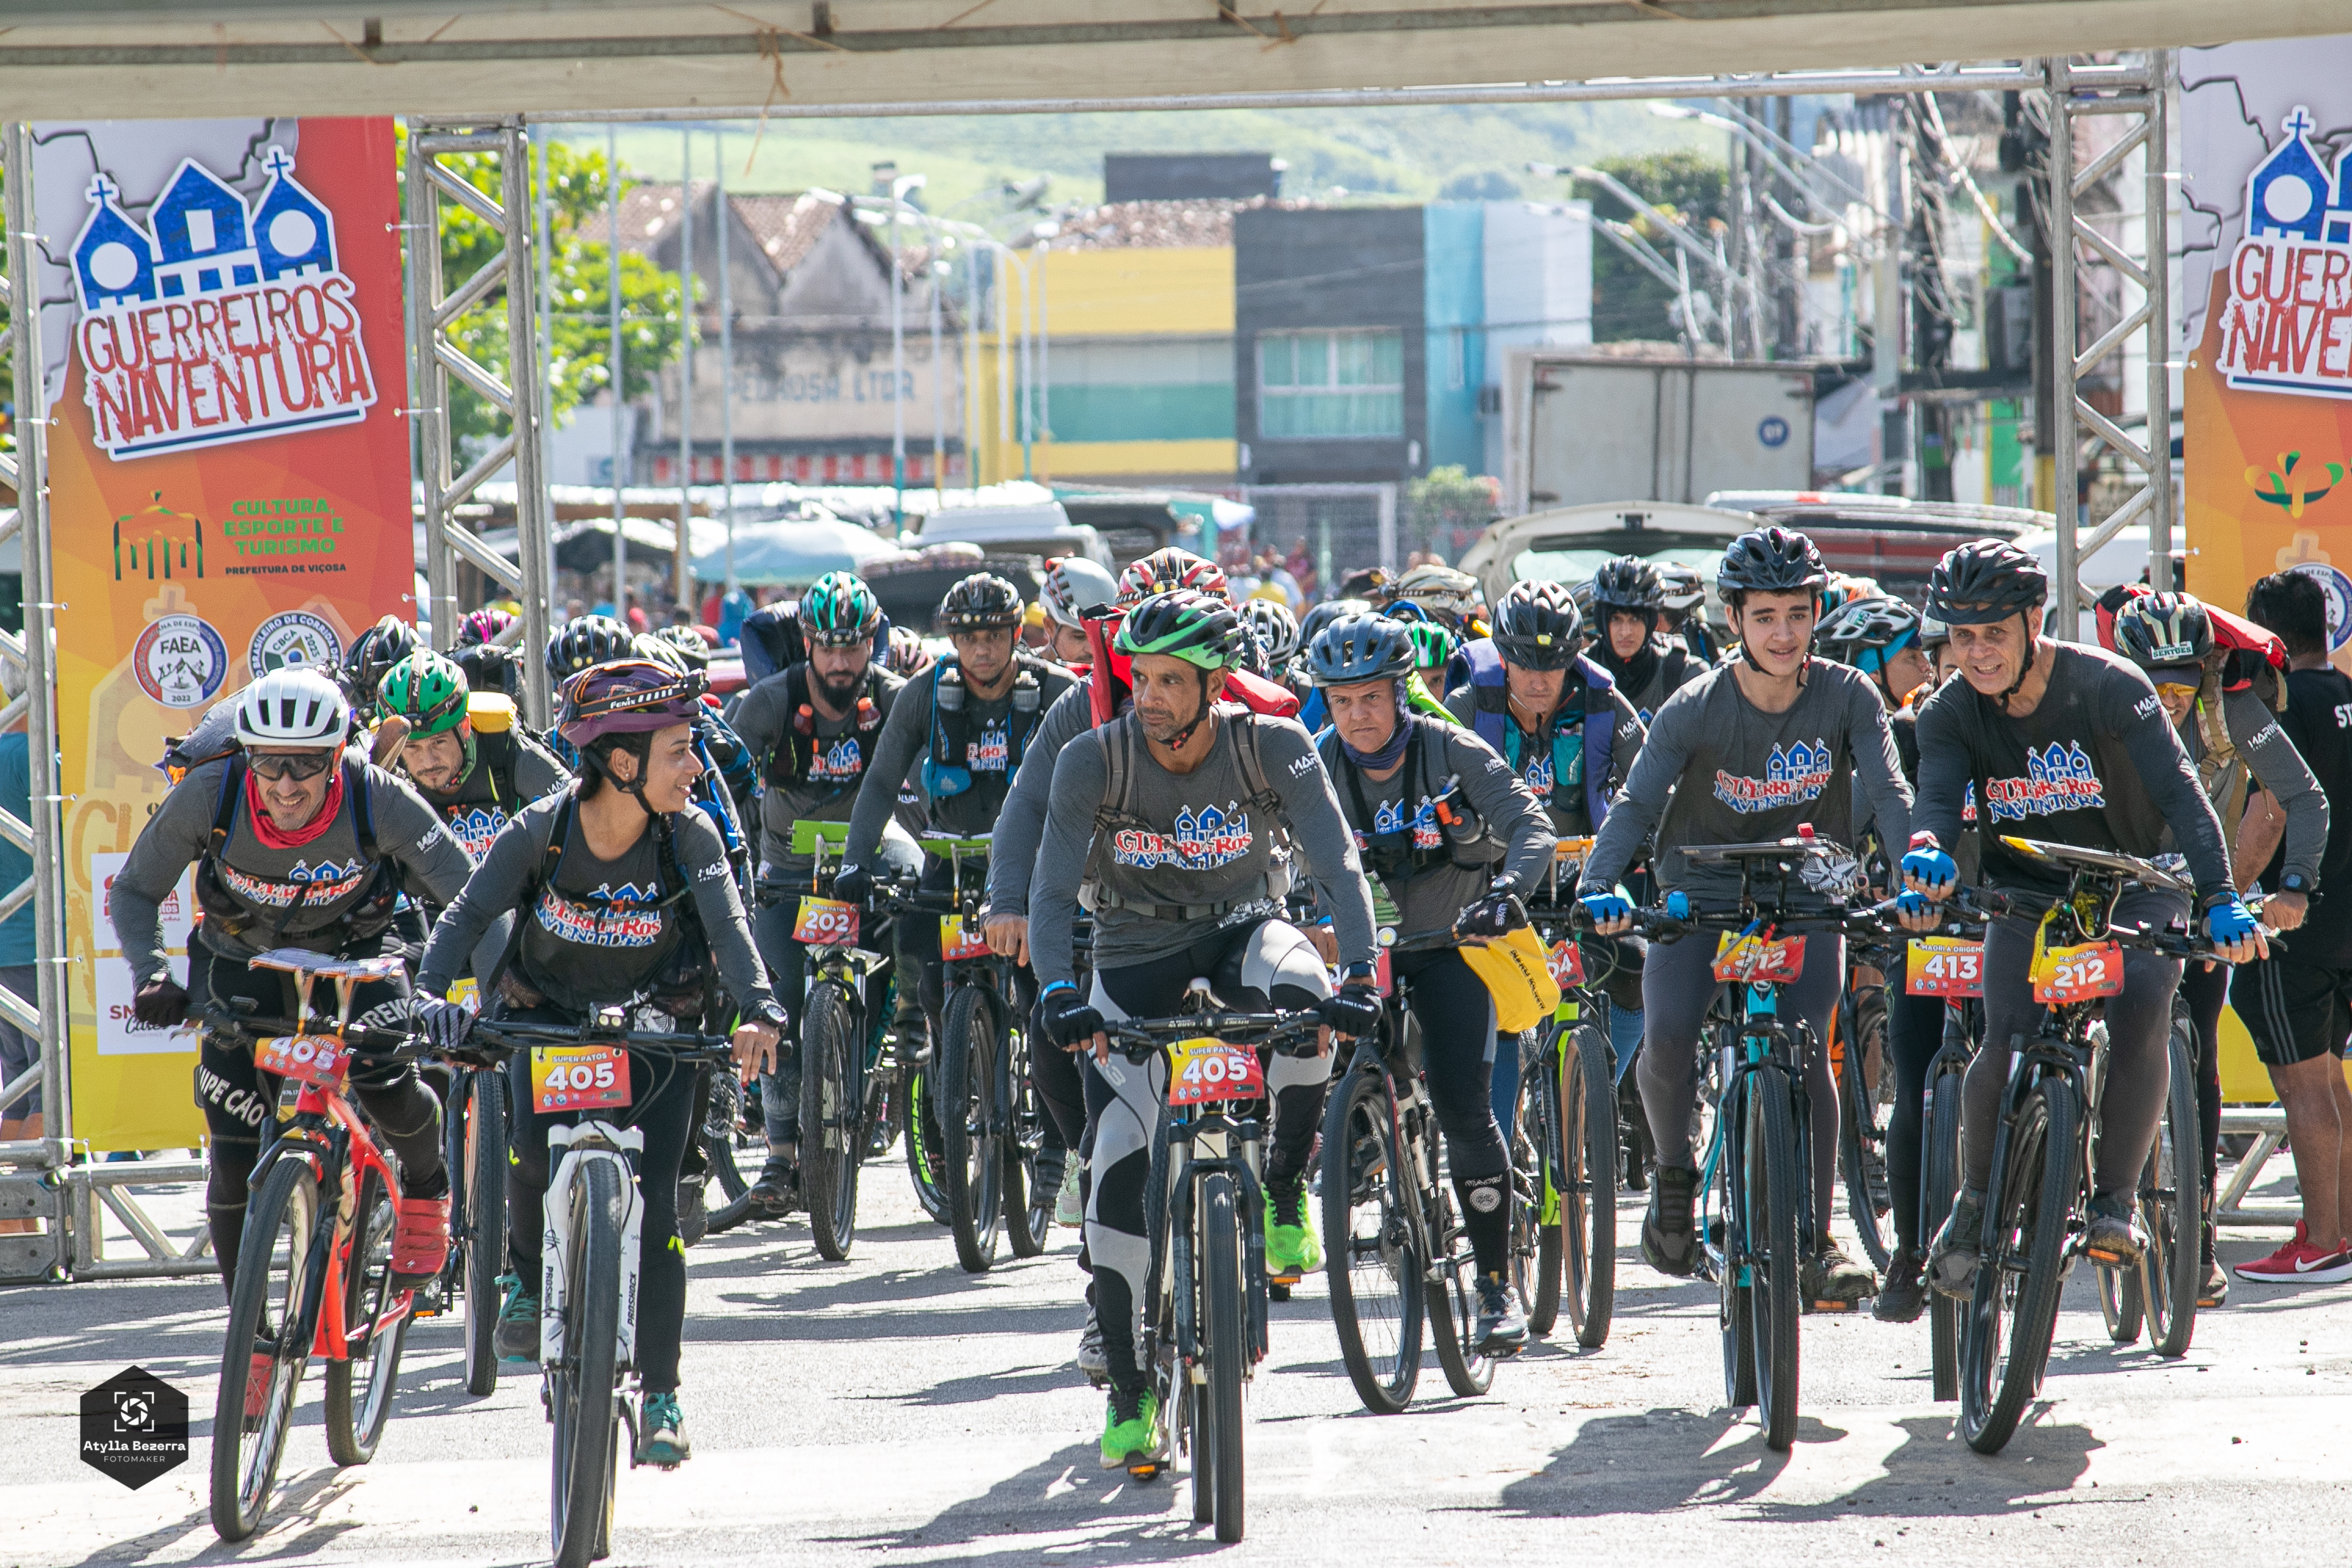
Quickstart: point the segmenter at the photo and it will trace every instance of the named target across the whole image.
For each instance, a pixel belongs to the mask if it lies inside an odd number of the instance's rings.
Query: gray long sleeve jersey
[[[461,893],[436,925],[419,965],[418,989],[444,996],[484,934],[500,916],[514,911],[524,931],[515,963],[524,981],[562,1005],[579,1009],[625,1003],[642,991],[680,941],[695,940],[677,906],[662,907],[663,873],[655,833],[647,830],[618,861],[602,861],[587,847],[575,809],[559,868],[542,883],[555,822],[572,791],[535,803],[510,820]],[[719,831],[699,807],[689,806],[670,818],[678,869],[687,879],[698,923],[729,994],[746,1016],[775,1005],[763,966],[754,948]]]
[[[1072,937],[1079,885],[1093,857],[1108,900],[1095,913],[1095,966],[1099,972],[1167,956],[1216,932],[1228,915],[1166,918],[1148,906],[1244,905],[1265,898],[1275,826],[1254,804],[1235,752],[1234,726],[1253,725],[1265,782],[1278,801],[1278,815],[1331,910],[1342,963],[1373,963],[1377,953],[1370,894],[1354,841],[1307,731],[1296,721],[1253,714],[1220,704],[1213,749],[1198,768],[1179,776],[1163,768],[1139,736],[1135,744],[1129,818],[1101,829],[1110,840],[1097,847],[1097,816],[1108,805],[1108,756],[1132,718],[1090,731],[1087,739],[1066,745],[1055,765],[1047,821],[1031,891],[1031,960],[1040,984],[1074,980]]]
[[[2222,716],[2237,761],[2224,769],[2210,764],[2194,710],[2179,729],[2192,763],[2210,782],[2208,795],[2220,812],[2241,763],[2250,773],[2253,786],[2274,796],[2285,815],[2283,871],[2303,875],[2307,887],[2317,883],[2327,844],[2331,807],[2311,770],[2268,706],[2249,689],[2223,694]],[[2167,847],[2176,847],[2172,832],[2168,826]],[[2235,822],[2223,823],[2225,842]]]
[[[898,782],[907,778],[932,737],[934,678],[928,672],[906,683],[881,731],[851,815],[845,862],[870,866],[884,826],[898,805]],[[971,787],[957,795],[931,798],[928,822],[934,830],[973,836],[990,833],[1011,784],[1008,725],[1012,716],[1012,693],[987,701],[967,692],[964,710],[969,755],[960,761],[973,774]],[[1075,679],[1066,669],[1040,663],[1030,666],[1037,672],[1043,707],[1049,710],[1072,686]]]
[[[1463,907],[1485,894],[1496,873],[1512,875],[1523,890],[1539,884],[1552,858],[1554,837],[1549,812],[1498,753],[1470,730],[1413,715],[1418,740],[1388,779],[1375,782],[1348,759],[1336,731],[1327,731],[1318,740],[1318,751],[1361,856],[1396,906],[1398,950],[1451,944],[1452,925]],[[1438,818],[1434,799],[1448,779],[1458,779],[1461,795],[1483,823],[1487,847],[1502,846],[1500,860],[1463,866],[1446,854],[1446,828]],[[1388,847],[1402,857],[1418,851],[1432,862],[1415,869],[1408,860],[1392,872],[1380,868]]]
[[[1767,841],[1792,835],[1805,823],[1833,842],[1852,846],[1856,826],[1853,779],[1890,844],[1908,842],[1912,803],[1884,705],[1869,678],[1847,667],[1815,658],[1808,662],[1797,700],[1783,713],[1767,713],[1747,700],[1733,666],[1719,666],[1681,687],[1656,713],[1628,782],[1612,806],[1583,876],[1586,889],[1605,889],[1617,884],[1656,827],[1658,848],[1652,860],[1661,886],[1706,900],[1737,899],[1741,880],[1738,867],[1692,865],[1685,850],[1721,843]]]
[[[2068,874],[2036,863],[2000,843],[2004,834],[2147,858],[2162,851],[2168,830],[2188,861],[2200,898],[2231,891],[2228,858],[2217,816],[2147,676],[2130,662],[2097,647],[2055,644],[2047,689],[2032,713],[2014,719],[1959,678],[1942,686],[1919,710],[1917,735],[1921,756],[1918,824],[1948,847],[1958,842],[1968,790],[1974,785],[1987,882],[2047,899],[2063,895]]]
[[[438,815],[403,780],[371,764],[346,763],[344,797],[335,820],[317,837],[300,846],[277,849],[259,842],[250,819],[250,795],[237,801],[216,866],[216,889],[251,919],[240,934],[231,936],[218,920],[205,921],[204,942],[224,957],[243,958],[278,945],[315,947],[331,939],[342,915],[362,898],[375,869],[362,855],[351,780],[363,780],[379,858],[395,863],[407,887],[438,904],[457,899],[472,867],[466,849],[445,827]],[[110,891],[110,911],[121,951],[141,985],[169,973],[158,911],[187,867],[206,854],[228,759],[196,767],[173,790],[142,831]]]
[[[986,893],[987,909],[992,914],[1026,915],[1030,885],[1043,836],[1059,754],[1071,740],[1094,727],[1091,694],[1084,679],[1053,703],[1032,739],[994,826]]]

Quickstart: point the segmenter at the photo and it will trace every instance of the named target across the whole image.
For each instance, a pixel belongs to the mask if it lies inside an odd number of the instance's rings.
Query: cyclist
[[[1288,687],[1293,681],[1293,667],[1302,649],[1299,623],[1287,605],[1279,600],[1261,596],[1248,599],[1237,607],[1248,630],[1255,637],[1264,654],[1270,678]]]
[[[356,722],[362,721],[366,711],[373,707],[383,677],[391,667],[423,646],[413,626],[389,614],[354,639],[346,651],[340,680]]]
[[[1461,639],[1444,625],[1434,620],[1408,624],[1406,631],[1414,658],[1413,682],[1422,688],[1422,694],[1441,704],[1447,694],[1447,676],[1461,647]]]
[[[1669,696],[1703,672],[1707,666],[1684,647],[1668,642],[1659,631],[1666,595],[1656,565],[1644,558],[1627,554],[1603,563],[1591,581],[1592,616],[1599,625],[1591,658],[1607,671],[1646,726]]]
[[[289,945],[348,958],[382,952],[404,885],[436,904],[457,899],[470,868],[466,852],[407,784],[346,749],[352,712],[340,689],[322,672],[299,667],[269,672],[232,699],[239,750],[194,767],[145,824],[110,891],[110,912],[120,945],[133,972],[135,1016],[149,1027],[173,1027],[208,1006],[247,1004],[258,1017],[289,1016],[296,1001],[289,975],[247,966],[257,952]],[[414,1284],[437,1274],[446,1256],[449,1206],[437,1101],[409,1063],[385,1064],[359,1057],[350,1073],[355,1099],[396,1156],[404,1177],[392,1257],[395,1274]],[[209,1132],[206,1217],[225,1287],[233,1287],[251,1173],[278,1099],[278,1080],[258,1071],[251,1052],[205,1030],[199,1041],[194,1092]],[[173,979],[160,925],[160,907],[193,862],[202,918],[189,937],[187,986]],[[390,1028],[405,1026],[408,986],[396,979],[358,988],[358,1021]]]
[[[2329,837],[2330,806],[2310,769],[2250,679],[2233,668],[2245,658],[2218,647],[2213,615],[2187,594],[2141,594],[2126,598],[2112,617],[2113,648],[2148,674],[2220,818],[2224,844],[2239,845],[2250,799],[2264,795],[2284,813],[2281,881],[2263,910],[2266,923],[2280,931],[2300,927],[2310,890],[2316,888]],[[2227,1276],[2216,1263],[2211,1213],[2218,1172],[2221,1093],[2219,1073],[2219,1024],[2232,976],[2225,966],[2198,963],[2185,967],[2179,989],[2193,1023],[2204,1223],[2201,1226],[2203,1277],[2200,1305],[2220,1305],[2227,1294]],[[2235,853],[2232,883],[2242,895],[2262,873],[2263,855]],[[2264,664],[2261,674],[2267,682],[2279,679]]]
[[[635,657],[635,634],[620,622],[608,616],[590,615],[574,617],[551,632],[544,658],[551,689],[560,691],[571,677],[594,665]],[[576,770],[579,761],[572,748],[562,739],[559,728],[551,727],[542,737],[556,755]]]
[[[1469,729],[1411,711],[1402,685],[1414,679],[1416,647],[1402,624],[1368,614],[1344,617],[1321,631],[1307,657],[1310,678],[1326,692],[1334,723],[1316,742],[1369,876],[1379,877],[1395,908],[1391,973],[1412,984],[1412,1006],[1423,1040],[1423,1064],[1478,1275],[1477,1343],[1489,1353],[1509,1353],[1524,1343],[1526,1326],[1514,1304],[1507,1277],[1510,1215],[1509,1155],[1491,1102],[1498,1037],[1491,995],[1458,950],[1460,942],[1500,938],[1528,922],[1518,893],[1541,882],[1552,860],[1552,830],[1544,808],[1500,755]]]
[[[1855,597],[1825,617],[1818,637],[1822,653],[1869,675],[1888,711],[1899,710],[1909,696],[1931,676],[1931,665],[1927,649],[1921,645],[1922,616],[1912,605],[1892,597]]]
[[[761,1080],[761,1103],[768,1145],[766,1163],[750,1193],[754,1212],[772,1218],[797,1207],[800,1078],[798,1005],[805,986],[806,947],[793,938],[803,894],[812,890],[814,857],[791,853],[793,825],[799,821],[846,822],[880,734],[905,684],[873,660],[884,615],[869,586],[855,574],[836,571],[820,577],[801,599],[798,619],[809,654],[749,689],[736,713],[738,731],[767,785],[761,800],[762,851],[756,885],[755,942],[796,1022],[775,1071]]]
[[[1682,647],[1704,667],[1717,662],[1721,652],[1703,613],[1706,589],[1698,573],[1692,567],[1670,562],[1657,564],[1663,595],[1660,625],[1669,645]]]
[[[494,605],[473,610],[462,621],[449,656],[465,672],[471,690],[502,692],[511,700],[520,700],[524,679],[520,648],[497,641],[514,626],[517,616]]]
[[[1963,1086],[1963,1177],[1953,1210],[1928,1249],[1928,1281],[1938,1293],[1962,1299],[1973,1289],[1987,1178],[2012,1045],[2040,1028],[2029,978],[2040,914],[2065,890],[2067,875],[2042,868],[2000,841],[2004,833],[2145,857],[2162,851],[2168,822],[2195,885],[2199,927],[2222,960],[2236,963],[2268,951],[2259,927],[2234,890],[2219,821],[2147,675],[2104,649],[2055,641],[2041,630],[2048,578],[2035,555],[2006,541],[1978,541],[1948,552],[1930,576],[1927,612],[1951,627],[1961,679],[1945,684],[1919,709],[1920,827],[1900,866],[1906,891],[1941,900],[1957,886],[1958,866],[1944,846],[1957,841],[1970,786],[1982,816],[1984,880],[2010,899],[2011,913],[1989,924],[1982,952],[1984,1046],[1976,1052]],[[2135,1264],[2147,1244],[2135,1200],[2166,1095],[2169,1016],[2181,963],[2143,949],[2124,954],[2122,992],[2105,1002],[2109,1056],[2084,1251],[2103,1268]],[[2178,896],[2157,889],[2129,889],[2116,903],[2116,922],[2165,924],[2189,914]],[[1906,911],[1905,923],[1924,930],[1933,917]]]
[[[1138,1072],[1103,1042],[1104,1019],[1174,1014],[1192,978],[1209,976],[1225,1005],[1241,1010],[1320,1007],[1332,1026],[1349,1035],[1376,1027],[1380,1014],[1370,903],[1353,841],[1307,733],[1294,721],[1215,702],[1216,682],[1239,657],[1240,618],[1223,601],[1184,591],[1148,596],[1126,615],[1115,647],[1131,658],[1136,705],[1129,714],[1066,746],[1055,766],[1049,815],[1031,890],[1032,953],[1042,986],[1035,1019],[1043,1033],[1067,1050],[1093,1044],[1097,1072],[1115,1095],[1096,1126],[1086,1230],[1110,1391],[1100,1457],[1108,1469],[1164,1453],[1158,1405],[1134,1354],[1137,1313],[1149,1260],[1145,1190],[1152,1133],[1160,1112],[1160,1071]],[[1305,1205],[1304,1180],[1331,1060],[1278,1057],[1266,1073],[1275,1108],[1264,1173],[1272,1215],[1265,1241],[1268,1277],[1295,1279],[1321,1260]],[[1336,922],[1346,979],[1337,998],[1309,938],[1280,917],[1288,880],[1272,853],[1278,835],[1302,851]],[[1076,986],[1070,938],[1084,881],[1095,924],[1094,973],[1088,991]]]
[[[1717,579],[1739,654],[1686,684],[1662,707],[1587,863],[1580,900],[1602,933],[1628,929],[1633,910],[1619,879],[1656,827],[1653,870],[1670,909],[1729,905],[1740,890],[1738,868],[1691,864],[1685,851],[1707,845],[1780,838],[1808,824],[1841,845],[1853,840],[1857,793],[1895,842],[1907,839],[1910,805],[1883,705],[1860,673],[1811,656],[1816,608],[1828,575],[1820,552],[1804,534],[1772,525],[1740,535],[1727,551]],[[1696,1180],[1692,1137],[1696,1052],[1706,1013],[1722,985],[1712,978],[1713,942],[1691,935],[1651,946],[1643,980],[1647,1019],[1638,1078],[1658,1162],[1640,1238],[1643,1260],[1664,1273],[1688,1276],[1699,1261],[1692,1206]],[[1807,1301],[1850,1305],[1873,1292],[1873,1273],[1849,1258],[1828,1227],[1839,1132],[1836,1089],[1828,1058],[1831,1016],[1845,978],[1843,938],[1809,935],[1801,976],[1787,988],[1790,1005],[1811,1026],[1814,1044],[1805,1061],[1815,1227],[1800,1282]],[[1848,887],[1811,887],[1799,899],[1832,906],[1853,891]]]
[[[718,831],[690,796],[700,771],[690,729],[703,681],[647,660],[621,660],[591,668],[565,683],[560,723],[585,764],[574,786],[525,808],[502,832],[427,942],[417,982],[429,1034],[461,1043],[471,1017],[442,998],[491,925],[511,915],[514,933],[499,965],[484,981],[483,1005],[492,1017],[577,1026],[608,1006],[648,1005],[689,1029],[700,1026],[715,976],[746,1020],[733,1034],[739,1070],[772,1066],[784,1015],[766,984]],[[673,1466],[691,1454],[676,1395],[687,1284],[676,1209],[680,1163],[692,1130],[693,1074],[646,1055],[631,1055],[628,1121],[646,1139],[636,1167],[644,1208],[636,1352],[645,1394],[635,1451],[639,1462]],[[498,1324],[498,1348],[507,1360],[535,1360],[540,1343],[539,1303],[550,1125],[578,1114],[536,1110],[526,1054],[509,1059],[509,1292]]]
[[[1076,685],[1070,672],[1016,648],[1023,604],[1017,588],[1002,577],[980,572],[957,582],[943,598],[937,621],[950,635],[953,650],[911,684],[884,725],[854,805],[843,859],[835,877],[835,898],[865,903],[874,886],[870,866],[887,820],[897,807],[898,786],[921,754],[920,782],[929,828],[960,836],[989,835],[1045,710]],[[921,1006],[934,1039],[939,1037],[945,989],[937,919],[901,921],[898,950],[902,988],[909,973],[917,975]],[[920,889],[934,893],[950,889],[954,867],[946,857],[927,855]]]
[[[1457,636],[1465,637],[1482,635],[1486,627],[1475,625],[1480,603],[1479,581],[1471,574],[1442,564],[1426,563],[1408,569],[1383,590],[1389,605],[1412,604]]]
[[[1086,668],[1092,658],[1080,612],[1093,606],[1110,603],[1118,596],[1118,584],[1108,571],[1085,557],[1064,557],[1049,562],[1040,601],[1050,627],[1046,654],[1053,661],[1074,670]]]

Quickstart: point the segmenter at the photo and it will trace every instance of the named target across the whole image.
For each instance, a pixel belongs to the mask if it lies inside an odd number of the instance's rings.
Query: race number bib
[[[1209,1038],[1198,1038],[1180,1042],[1172,1048],[1167,1098],[1170,1105],[1188,1105],[1214,1100],[1261,1099],[1265,1089],[1262,1066],[1255,1049]]]
[[[255,1061],[258,1070],[284,1079],[291,1079],[331,1092],[341,1089],[348,1068],[350,1053],[343,1041],[331,1036],[301,1036],[268,1038],[256,1042]]]
[[[827,946],[855,945],[860,931],[861,911],[858,906],[843,900],[803,896],[800,901],[798,917],[792,934],[793,941],[808,945]]]
[[[1776,984],[1792,983],[1801,975],[1806,938],[1801,935],[1771,939],[1758,931],[1726,932],[1720,937],[1712,971],[1718,981]]]
[[[2123,987],[2123,963],[2119,943],[2109,942],[2045,947],[2038,951],[2032,973],[2032,994],[2035,1002],[2056,1005],[2084,1002],[2118,994]]]
[[[952,915],[940,918],[940,937],[941,957],[945,963],[987,957],[991,951],[984,936],[978,932],[966,933],[961,915]]]
[[[531,1049],[530,1069],[534,1106],[542,1112],[625,1107],[631,1103],[631,1088],[625,1051],[618,1047],[536,1047]]]
[[[1549,967],[1554,983],[1564,992],[1586,984],[1586,975],[1579,945],[1574,939],[1562,939],[1553,944],[1549,955]]]
[[[1948,998],[1980,998],[1984,994],[1981,942],[1948,937],[1915,937],[1909,941],[1906,973],[1906,990],[1908,994]]]

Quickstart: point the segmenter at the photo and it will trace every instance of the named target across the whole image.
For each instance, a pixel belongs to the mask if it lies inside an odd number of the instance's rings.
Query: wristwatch
[[[2281,878],[2279,887],[2281,892],[2308,895],[2313,889],[2312,879],[2300,873],[2289,871]]]
[[[1347,965],[1343,971],[1343,983],[1370,983],[1377,979],[1378,971],[1376,963],[1360,961],[1357,961]]]

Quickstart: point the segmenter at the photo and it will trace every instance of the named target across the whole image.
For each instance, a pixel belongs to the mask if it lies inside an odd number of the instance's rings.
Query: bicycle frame
[[[549,1128],[550,1149],[562,1151],[551,1177],[544,1205],[545,1224],[541,1250],[541,1363],[551,1370],[566,1358],[570,1261],[573,1242],[571,1216],[573,1191],[585,1184],[590,1165],[599,1163],[614,1165],[624,1205],[619,1257],[621,1285],[615,1356],[615,1370],[634,1370],[642,1267],[640,1254],[645,1207],[635,1173],[644,1151],[643,1131],[592,1118],[576,1124]]]
[[[1708,1220],[1718,1163],[1727,1157],[1727,1141],[1744,1126],[1748,1096],[1759,1092],[1780,1092],[1790,1099],[1799,1171],[1798,1219],[1800,1237],[1818,1235],[1811,1183],[1810,1099],[1795,1037],[1780,1014],[1780,984],[1759,982],[1740,984],[1735,1043],[1720,1048],[1721,1101],[1697,1184],[1700,1204],[1698,1229],[1711,1268],[1735,1270],[1733,1283],[1744,1287],[1751,1283],[1752,1256],[1746,1231],[1745,1172],[1736,1159],[1723,1165],[1727,1212],[1718,1246]],[[1757,1082],[1768,1071],[1782,1079],[1778,1090]]]

